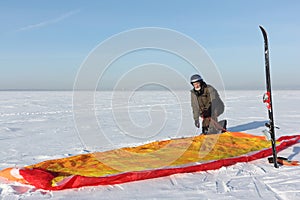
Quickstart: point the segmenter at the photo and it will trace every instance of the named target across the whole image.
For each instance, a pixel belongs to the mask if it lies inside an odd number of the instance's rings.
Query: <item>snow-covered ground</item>
[[[138,199],[290,199],[300,199],[300,167],[282,167],[275,169],[265,158],[248,163],[242,163],[212,171],[172,175],[172,176],[117,185],[92,187],[86,187],[77,189],[52,192],[32,189],[33,188],[13,183],[0,182],[0,199]],[[29,165],[45,160],[64,157],[84,153],[88,145],[82,132],[78,134],[73,115],[72,92],[32,92],[2,91],[0,95],[0,169],[11,167]],[[198,133],[194,128],[189,100],[190,96],[189,91],[180,92],[181,108],[172,94],[162,91],[140,91],[130,96],[130,100],[118,98],[116,102],[111,103],[112,98],[109,92],[96,93],[94,109],[99,123],[109,143],[100,147],[101,151],[126,146],[131,146],[155,140],[194,135]],[[260,135],[265,128],[264,124],[267,119],[267,112],[262,100],[263,91],[227,91],[223,94],[226,105],[226,113],[221,117],[228,120],[229,131],[240,131]],[[299,134],[300,110],[298,106],[300,101],[300,91],[274,91],[273,95],[276,125],[280,127],[276,132],[278,136]],[[125,134],[117,128],[115,114],[130,112],[129,120],[139,127],[147,127],[152,121],[150,111],[155,115],[155,111],[163,111],[165,122],[156,134],[137,135],[137,133],[129,133]],[[279,155],[295,160],[300,160],[300,145],[299,143],[279,153]],[[189,119],[191,128],[177,133],[181,118]],[[117,119],[123,119],[118,115]]]

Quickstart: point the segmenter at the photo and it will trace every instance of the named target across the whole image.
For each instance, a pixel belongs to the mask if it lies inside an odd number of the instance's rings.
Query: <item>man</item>
[[[191,104],[193,112],[193,117],[195,121],[195,125],[198,129],[200,127],[199,118],[202,117],[202,133],[205,134],[212,133],[216,133],[221,130],[223,133],[226,128],[226,120],[224,120],[222,125],[219,124],[217,117],[224,112],[224,104],[221,99],[216,89],[210,85],[206,84],[200,75],[196,74],[192,76],[190,81],[194,88],[191,91]]]

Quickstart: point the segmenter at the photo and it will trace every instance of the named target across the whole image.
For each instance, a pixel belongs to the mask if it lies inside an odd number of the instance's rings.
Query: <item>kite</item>
[[[257,136],[245,133],[237,132],[226,132],[221,134],[207,135],[198,135],[198,136],[157,141],[138,146],[121,148],[102,152],[89,153],[58,159],[48,160],[21,168],[7,168],[0,171],[0,177],[13,182],[31,185],[38,189],[51,190],[59,190],[89,186],[121,184],[123,183],[168,176],[180,173],[187,173],[210,170],[214,170],[241,162],[248,162],[272,155],[272,150],[270,142],[266,140],[264,136]],[[276,142],[278,152],[296,143],[300,140],[300,135],[282,136]]]

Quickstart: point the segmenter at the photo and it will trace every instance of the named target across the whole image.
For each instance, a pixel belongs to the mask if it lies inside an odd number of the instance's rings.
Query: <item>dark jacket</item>
[[[203,84],[200,91],[197,91],[194,89],[191,90],[191,104],[193,111],[193,116],[194,120],[199,120],[199,117],[209,117],[213,116],[216,117],[223,113],[224,111],[224,104],[221,99],[217,91],[213,86],[209,85]]]

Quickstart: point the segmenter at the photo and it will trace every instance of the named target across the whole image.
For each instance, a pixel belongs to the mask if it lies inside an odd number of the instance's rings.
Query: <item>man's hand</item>
[[[199,120],[195,120],[195,125],[198,129],[200,126]]]

